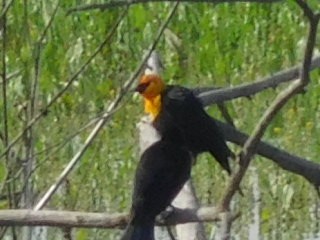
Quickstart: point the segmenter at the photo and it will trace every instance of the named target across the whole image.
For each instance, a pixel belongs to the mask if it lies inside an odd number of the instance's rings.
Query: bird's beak
[[[141,94],[145,91],[149,84],[150,83],[140,83],[135,89],[135,91],[140,93]]]

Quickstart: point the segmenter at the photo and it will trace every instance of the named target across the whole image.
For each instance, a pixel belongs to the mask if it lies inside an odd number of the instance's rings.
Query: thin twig
[[[40,73],[41,55],[42,50],[43,46],[43,41],[46,36],[48,31],[52,25],[57,13],[60,4],[60,0],[58,0],[51,15],[49,20],[41,34],[38,40],[35,44],[34,72],[34,77],[30,85],[30,94],[28,106],[26,110],[26,125],[33,119],[36,112],[36,106]],[[25,134],[25,157],[26,161],[23,165],[23,180],[24,184],[22,190],[23,190],[22,201],[23,207],[28,208],[32,207],[34,195],[33,185],[31,179],[32,174],[36,163],[34,155],[34,130],[32,126],[28,128]],[[31,233],[28,228],[24,234],[29,236]]]
[[[42,43],[47,34],[48,31],[52,25],[53,22],[56,16],[58,9],[59,9],[61,0],[57,0],[57,2],[55,8],[54,8],[50,18],[43,31],[38,41],[40,43]]]
[[[13,77],[14,78],[19,75],[22,71],[23,70],[17,70],[11,73],[7,73],[7,80],[6,78],[7,85],[9,83],[9,79],[10,81]],[[0,84],[1,86],[3,83],[3,81],[1,81]]]
[[[164,30],[172,18],[180,2],[177,2],[172,9],[160,29],[154,41],[149,49],[148,53],[143,60],[134,73],[129,79],[123,86],[115,99],[109,106],[106,113],[104,114],[102,119],[98,122],[87,138],[83,146],[75,155],[70,161],[66,168],[63,171],[54,183],[36,205],[35,204],[34,210],[38,210],[42,209],[64,180],[72,170],[76,164],[81,158],[87,149],[91,144],[98,134],[102,128],[106,123],[112,116],[111,112],[116,108],[117,108],[125,94],[129,91],[132,85],[145,65],[145,63],[158,43],[162,35]]]
[[[7,67],[6,63],[7,45],[7,15],[8,11],[12,5],[13,1],[8,2],[8,5],[6,0],[3,0],[2,5],[1,21],[2,33],[2,60],[1,58],[2,64],[2,78],[3,86],[2,84],[3,104],[3,126],[4,130],[3,135],[3,140],[5,148],[7,148],[9,143],[9,137],[8,114],[8,105],[7,86],[8,88],[7,79]],[[10,207],[13,208],[15,205],[14,198],[12,194],[12,188],[13,184],[8,183],[6,185],[8,197],[8,202]],[[10,158],[9,152],[5,154],[6,169],[7,167],[6,179],[10,179],[12,172],[10,168]],[[17,239],[16,229],[13,227],[11,228],[13,240]],[[5,227],[2,232],[3,236],[7,230]],[[2,188],[1,191],[2,193]]]
[[[226,122],[230,124],[231,126],[235,127],[235,125],[233,120],[228,110],[228,109],[224,103],[218,103],[217,105],[219,110]]]
[[[5,14],[1,15],[2,27],[2,50],[1,59],[2,71],[1,75],[3,83],[2,87],[2,91],[3,113],[3,128],[2,139],[4,147],[8,146],[9,139],[8,122],[8,109],[7,88],[7,67],[6,63],[7,45],[7,15],[6,15],[9,8],[9,3],[7,6],[5,0],[2,3],[3,13]],[[9,154],[6,154],[5,157],[6,169],[7,167],[6,179],[10,179],[11,172],[9,166]],[[12,204],[11,197],[11,191],[10,184],[7,184],[7,191],[9,198],[8,197],[9,206],[13,205]]]
[[[153,2],[175,2],[178,0],[128,0],[115,0],[117,1],[106,2],[108,3],[94,4],[89,4],[75,7],[68,10],[67,14],[70,14],[74,12],[86,11],[93,10],[97,10],[104,11],[109,9],[121,7],[128,6],[136,4],[150,3]],[[226,3],[245,2],[266,3],[270,3],[279,2],[283,0],[180,0],[180,2],[195,3],[206,3],[210,4]]]
[[[2,91],[3,111],[3,142],[5,147],[7,147],[9,142],[9,138],[8,133],[9,135],[8,128],[8,118],[7,87],[7,70],[6,59],[7,39],[7,25],[6,23],[7,19],[6,14],[10,4],[6,5],[6,1],[4,0],[3,3],[3,10],[4,14],[2,16],[1,14],[2,28],[2,52],[1,57],[2,71],[1,75],[3,83],[2,87]],[[6,159],[8,162],[8,156],[6,153]]]
[[[58,1],[49,20],[42,33],[39,39],[35,45],[36,55],[35,53],[34,70],[34,80],[32,85],[30,103],[30,113],[32,119],[36,111],[35,110],[36,96],[37,88],[39,80],[40,68],[40,59],[43,41],[55,18],[60,4],[60,0],[58,0]]]

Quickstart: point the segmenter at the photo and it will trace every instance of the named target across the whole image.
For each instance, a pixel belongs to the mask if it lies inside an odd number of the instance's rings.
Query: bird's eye
[[[146,83],[141,83],[136,87],[135,91],[141,93],[143,93],[147,88],[150,84],[152,82],[144,82]]]

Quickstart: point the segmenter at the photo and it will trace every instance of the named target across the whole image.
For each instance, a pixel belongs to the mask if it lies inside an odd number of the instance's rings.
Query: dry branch
[[[87,212],[63,211],[43,210],[39,211],[21,209],[17,210],[0,210],[0,226],[40,226],[63,227],[95,228],[122,228],[127,224],[128,216],[126,213],[116,213],[112,214]],[[190,222],[210,222],[219,220],[217,209],[213,207],[202,207],[198,209],[182,209],[176,208],[166,223],[166,225],[172,225]],[[164,225],[158,222],[157,225]]]
[[[314,162],[291,154],[285,151],[271,145],[263,141],[259,141],[257,148],[257,154],[258,154],[271,160],[283,169],[302,176],[315,186],[320,187],[320,165]],[[226,140],[241,146],[243,146],[246,141],[250,136],[227,124],[217,120],[216,121],[219,127],[223,132]]]
[[[236,98],[243,97],[249,97],[270,88],[275,88],[279,85],[283,83],[298,79],[300,74],[301,64],[293,67],[282,71],[278,72],[272,76],[266,77],[253,83],[246,84],[240,85],[236,87],[231,88],[215,89],[206,91],[206,89],[202,90],[196,90],[197,92],[201,92],[197,95],[205,107],[206,106],[225,101],[232,100]],[[310,68],[310,71],[315,69],[320,68],[320,56],[318,56],[313,58]]]
[[[72,8],[68,10],[67,14],[69,14],[75,12],[94,10],[98,10],[103,11],[114,8],[129,6],[136,4],[141,4],[155,2],[177,2],[177,0],[125,0],[115,0],[117,1],[112,1],[107,3],[95,4],[91,4],[83,5]],[[227,3],[243,2],[254,3],[270,3],[279,2],[283,0],[181,0],[178,2],[195,3],[206,3],[210,4]]]

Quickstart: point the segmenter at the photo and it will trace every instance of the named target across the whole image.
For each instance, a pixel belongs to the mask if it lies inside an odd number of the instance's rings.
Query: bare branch
[[[25,118],[24,123],[27,125],[34,117],[37,112],[38,91],[41,65],[41,58],[42,50],[46,43],[43,41],[52,25],[57,14],[58,8],[59,10],[60,0],[58,0],[45,27],[37,40],[34,45],[34,64],[33,79],[31,79],[30,84],[27,84],[28,92],[28,102],[27,107],[25,110]],[[35,134],[36,130],[34,127],[30,127],[26,132],[23,137],[24,145],[25,150],[23,151],[25,156],[24,157],[25,160],[22,166],[22,177],[21,179],[23,183],[22,191],[23,191],[19,201],[20,207],[27,208],[32,208],[35,196],[34,189],[34,184],[31,177],[34,171],[37,161],[35,156],[34,158],[35,146]],[[31,228],[22,228],[22,240],[28,240],[32,239],[32,233]]]
[[[42,42],[46,36],[48,31],[52,25],[53,21],[54,21],[55,17],[60,5],[60,0],[57,0],[57,2],[52,14],[51,15],[51,16],[42,33],[40,36],[39,40],[38,41],[39,43],[43,43]]]
[[[30,106],[30,114],[31,120],[34,116],[35,112],[36,98],[39,78],[40,72],[40,59],[43,41],[55,18],[60,4],[60,0],[58,0],[56,5],[51,16],[42,33],[38,41],[35,45],[35,49],[36,55],[35,53],[34,68],[34,77],[31,89]]]
[[[4,147],[7,148],[9,144],[9,136],[8,113],[8,102],[7,89],[8,85],[7,66],[6,60],[7,56],[7,14],[14,1],[9,1],[7,4],[7,1],[3,0],[2,3],[2,9],[0,21],[0,30],[2,37],[2,51],[1,60],[2,70],[1,74],[2,80],[3,86],[2,84],[3,116],[3,137]],[[14,183],[5,183],[0,187],[0,192],[2,192],[4,187],[6,186],[8,197],[8,204],[11,208],[15,208],[14,193],[13,195],[14,187]],[[12,172],[10,166],[10,158],[9,153],[4,154],[5,158],[6,170],[5,178],[6,180],[11,178]],[[13,226],[11,229],[12,235],[12,239],[15,240],[17,239],[16,230]],[[5,233],[7,229],[5,227],[0,234],[1,235]]]
[[[6,81],[8,85],[9,79],[10,81],[13,77],[14,78],[19,75],[22,71],[23,70],[17,70],[11,73],[9,73],[7,74],[7,78]],[[1,86],[3,83],[3,81],[1,81],[0,84]]]
[[[87,149],[91,144],[95,138],[102,128],[106,123],[113,115],[115,109],[117,108],[124,96],[129,90],[139,74],[143,68],[147,60],[156,46],[165,29],[169,23],[177,9],[179,2],[177,2],[172,9],[161,27],[154,41],[149,49],[148,53],[138,67],[134,73],[121,89],[114,101],[110,104],[108,108],[106,113],[102,117],[96,125],[87,138],[84,144],[81,148],[70,161],[66,168],[63,171],[54,183],[36,205],[35,204],[34,210],[39,210],[43,208],[53,195],[64,180],[73,169],[76,164],[81,158]]]
[[[235,126],[234,122],[229,112],[227,107],[226,107],[224,103],[218,103],[217,105],[219,110],[226,122],[230,124],[231,126]]]
[[[126,213],[115,213],[111,214],[103,213],[67,211],[44,210],[38,211],[22,209],[17,210],[0,210],[0,226],[40,226],[63,227],[95,228],[122,228],[127,224],[128,216]],[[198,209],[182,209],[176,208],[165,224],[168,225],[173,225],[191,222],[205,222],[220,221],[219,213],[215,207],[202,207]],[[232,217],[233,220],[240,215],[238,214]],[[157,225],[162,225],[164,224],[158,221]]]
[[[5,13],[1,15],[1,19],[0,20],[2,23],[2,39],[1,46],[2,44],[1,65],[2,70],[1,75],[3,84],[2,87],[2,92],[3,110],[2,108],[3,114],[3,120],[2,118],[3,124],[3,142],[5,147],[7,147],[9,142],[8,121],[8,107],[7,100],[8,102],[7,95],[7,66],[6,62],[7,46],[7,22],[6,24],[7,19],[6,14],[11,4],[6,5],[6,1],[3,1],[3,11],[1,12]]]
[[[262,156],[271,160],[283,169],[302,176],[303,177],[316,187],[320,185],[320,165],[315,162],[293,155],[285,151],[275,147],[263,141],[259,141],[257,148],[257,154]],[[219,127],[222,130],[226,140],[241,146],[243,146],[249,137],[249,135],[241,132],[228,124],[224,123],[220,121],[216,120]]]
[[[205,106],[225,101],[232,100],[236,98],[243,97],[248,97],[270,88],[276,88],[279,84],[298,79],[300,72],[301,64],[293,67],[289,69],[281,71],[269,77],[266,77],[253,83],[245,84],[232,88],[217,89],[206,91],[201,92],[198,89],[197,92],[199,92],[198,96],[203,104]],[[318,57],[313,58],[310,69],[310,71],[320,67],[320,56],[316,56]]]
[[[95,4],[89,4],[76,7],[69,9],[67,13],[68,14],[75,12],[94,10],[98,10],[103,11],[114,8],[121,7],[130,6],[135,4],[139,4],[155,2],[175,2],[178,0],[115,0],[117,1],[112,1],[107,3]],[[197,3],[206,3],[210,4],[227,3],[244,2],[259,3],[272,3],[279,2],[282,0],[181,0],[178,2]]]
[[[7,80],[7,66],[6,62],[7,46],[7,16],[6,14],[11,4],[6,5],[6,1],[2,2],[3,13],[0,20],[2,23],[2,38],[1,47],[2,45],[1,64],[2,71],[1,75],[3,84],[2,87],[2,100],[3,104],[2,115],[3,115],[2,119],[3,131],[1,139],[5,148],[8,146],[9,140],[9,136],[8,115],[8,111]],[[7,170],[6,175],[6,179],[9,179],[11,176],[11,172],[9,166],[9,153],[5,154],[5,161]],[[9,205],[11,206],[12,203],[11,198],[11,188],[9,184],[7,186]],[[4,183],[1,187],[0,192],[2,192],[5,185]]]

